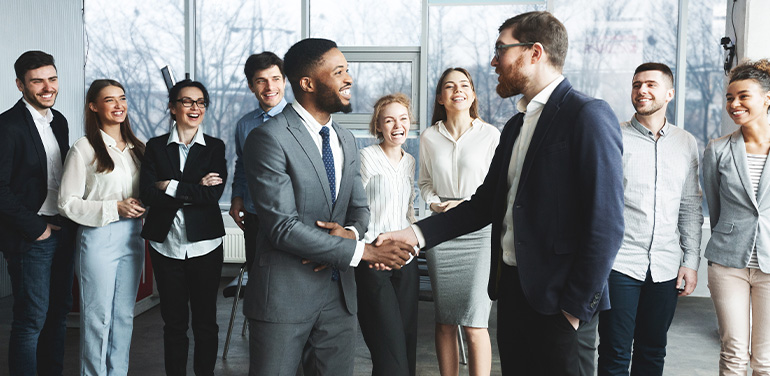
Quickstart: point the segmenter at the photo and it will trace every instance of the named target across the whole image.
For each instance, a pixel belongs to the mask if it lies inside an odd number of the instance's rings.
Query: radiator
[[[246,261],[245,254],[245,242],[242,229],[236,227],[226,226],[226,234],[223,241],[224,255],[224,263],[243,263]]]

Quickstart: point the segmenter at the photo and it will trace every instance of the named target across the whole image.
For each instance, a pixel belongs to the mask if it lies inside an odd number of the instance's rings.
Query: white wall
[[[55,107],[67,117],[70,127],[70,141],[83,134],[84,82],[84,36],[82,0],[2,0],[0,4],[0,35],[4,35],[0,52],[0,113],[11,107],[22,97],[16,86],[13,65],[20,54],[28,50],[41,50],[53,55],[57,66],[60,85],[58,98]],[[5,268],[5,259],[0,262],[0,298],[11,293],[9,280]]]

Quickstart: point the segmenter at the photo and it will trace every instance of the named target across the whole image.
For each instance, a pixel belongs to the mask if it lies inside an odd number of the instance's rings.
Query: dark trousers
[[[358,317],[363,337],[370,351],[373,365],[371,374],[384,376],[399,375],[415,375],[416,368],[417,319],[419,287],[419,274],[416,260],[399,270],[385,271],[377,271],[368,267],[368,263],[363,262],[355,269],[358,304]]]
[[[72,284],[74,277],[74,227],[70,224],[62,224],[62,229],[51,233],[50,237],[41,241],[35,241],[27,252],[5,252],[13,293],[13,318],[10,335],[8,364],[10,375],[61,375],[63,370],[63,362],[66,332],[66,315],[70,312],[72,304]]]
[[[673,320],[677,301],[676,279],[658,283],[653,282],[649,270],[644,281],[640,281],[613,270],[609,278],[609,286],[611,309],[600,314],[599,332],[600,338],[598,368],[598,375],[629,375],[629,362],[632,366],[631,375],[662,375],[667,341],[667,332]]]
[[[164,321],[164,350],[165,370],[167,375],[186,375],[189,341],[187,334],[189,320],[192,313],[192,328],[194,340],[194,371],[196,375],[213,375],[218,351],[218,327],[216,319],[216,302],[223,261],[223,249],[221,245],[213,251],[203,256],[181,260],[169,258],[162,255],[152,248],[150,253],[160,298],[161,315]]]
[[[259,221],[257,215],[255,214],[244,211],[244,230],[246,260],[247,270],[250,271],[256,255],[256,242],[259,226]]]
[[[519,279],[518,268],[504,265],[501,274],[498,302],[498,344],[503,375],[547,375],[551,376],[568,375],[580,376],[580,370],[578,334],[562,313],[547,315],[536,312],[530,305],[523,293]]]

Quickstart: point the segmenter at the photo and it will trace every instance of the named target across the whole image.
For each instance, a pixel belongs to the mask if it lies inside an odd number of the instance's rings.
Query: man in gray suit
[[[361,260],[401,268],[409,258],[413,248],[405,243],[391,242],[375,247],[361,241],[369,221],[369,209],[361,181],[358,154],[353,134],[332,121],[331,114],[338,111],[351,112],[350,91],[353,81],[349,74],[347,61],[334,42],[323,39],[305,39],[291,47],[284,57],[284,70],[291,84],[296,101],[266,123],[252,131],[246,139],[244,159],[248,183],[260,222],[256,255],[244,303],[244,312],[250,323],[250,375],[294,375],[301,358],[306,375],[352,375],[355,337],[357,304],[353,269]]]

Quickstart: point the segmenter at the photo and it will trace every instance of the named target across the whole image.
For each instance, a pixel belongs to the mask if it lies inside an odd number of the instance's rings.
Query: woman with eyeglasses
[[[216,320],[216,301],[223,260],[223,238],[225,232],[218,202],[223,192],[226,175],[225,145],[221,140],[204,134],[202,125],[210,100],[206,88],[198,81],[182,80],[170,89],[168,106],[174,123],[171,132],[148,140],[140,177],[141,199],[149,208],[141,235],[150,242],[150,253],[160,298],[161,314],[164,321],[164,350],[165,370],[167,375],[182,375],[186,374],[188,347],[188,319],[192,314],[192,328],[195,346],[193,363],[196,375],[213,375],[218,348],[218,326]]]
[[[438,213],[450,210],[472,196],[486,175],[500,137],[499,129],[479,119],[475,89],[469,72],[462,68],[449,68],[443,72],[436,86],[432,126],[424,131],[420,140],[420,170],[418,182],[423,198],[433,212]],[[489,334],[487,330],[491,304],[487,291],[488,274],[490,269],[491,227],[487,226],[481,230],[459,237],[428,250],[426,254],[434,300],[436,328],[435,339],[440,371],[441,375],[457,375],[459,371],[459,360],[457,336],[457,325],[462,327],[468,341],[470,375],[489,375],[491,368],[491,346]]]
[[[80,343],[81,375],[127,375],[135,304],[144,258],[144,242],[141,237],[141,217],[145,210],[138,198],[139,191],[139,170],[146,146],[133,134],[128,116],[128,105],[123,86],[115,80],[100,79],[93,81],[86,94],[85,115],[85,136],[75,142],[68,152],[59,192],[58,208],[61,214],[79,224],[76,237],[75,269],[79,284],[80,306]]]

